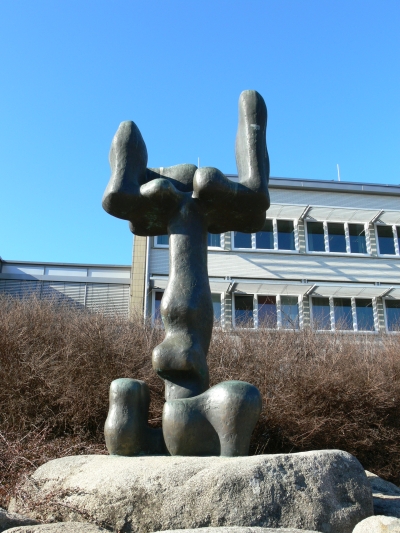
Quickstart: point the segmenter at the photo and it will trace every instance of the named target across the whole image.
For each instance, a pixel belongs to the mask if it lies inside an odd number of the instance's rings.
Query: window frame
[[[212,250],[219,251],[224,250],[225,242],[225,233],[220,233],[220,246],[207,246],[208,250]],[[169,247],[169,243],[167,244],[162,244],[158,243],[158,237],[161,237],[159,236],[154,236],[153,239],[153,248],[166,249],[170,248]]]
[[[258,297],[276,297],[276,312],[277,320],[275,328],[266,328],[271,330],[300,331],[303,327],[303,318],[302,295],[294,294],[269,294],[264,292],[262,293],[257,293],[253,294],[245,293],[233,293],[232,304],[232,325],[236,330],[236,306],[235,304],[236,296],[253,296],[253,328],[239,328],[242,329],[253,329],[255,330],[259,328],[258,309]],[[292,297],[297,299],[298,311],[298,328],[284,328],[282,325],[282,308],[281,299],[283,297]]]
[[[376,297],[367,298],[357,297],[351,297],[347,296],[343,297],[339,296],[321,296],[329,299],[330,329],[316,329],[314,330],[321,333],[328,332],[352,333],[375,334],[379,334],[379,322],[378,318]],[[351,310],[353,326],[352,329],[337,329],[336,324],[334,302],[335,298],[337,299],[341,298],[350,299],[351,303]],[[360,330],[358,327],[356,300],[371,300],[372,304],[374,328],[373,330]],[[310,309],[310,323],[313,328],[314,321],[314,309],[313,299],[320,297],[315,295],[310,295],[309,307]]]
[[[305,237],[306,253],[312,255],[325,254],[341,256],[364,257],[371,256],[371,251],[369,227],[368,222],[362,223],[363,222],[341,221],[324,220],[304,219],[305,233],[304,231]],[[332,223],[343,224],[346,247],[346,252],[335,252],[329,250],[329,240],[328,223]],[[318,222],[323,224],[325,251],[313,251],[309,249],[308,230],[308,222],[309,223]],[[367,253],[351,252],[349,225],[354,224],[364,225],[364,228],[366,245]]]
[[[385,329],[388,334],[392,334],[396,335],[400,334],[400,329],[398,330],[389,330],[388,323],[388,318],[387,314],[386,301],[389,300],[400,300],[397,298],[384,297],[382,299],[384,314]]]
[[[397,229],[400,228],[400,225],[394,224],[387,224],[376,222],[374,225],[375,236],[376,240],[376,245],[378,256],[388,258],[395,258],[400,256],[399,244],[399,240],[397,234]],[[378,226],[391,227],[393,236],[395,254],[385,254],[380,252],[379,238],[378,233]]]
[[[231,231],[231,250],[234,251],[257,253],[277,253],[298,254],[300,251],[299,241],[298,222],[298,218],[280,218],[274,217],[272,218],[267,216],[265,220],[272,220],[273,232],[273,236],[274,248],[269,249],[267,248],[256,248],[256,232],[251,234],[251,248],[245,248],[235,247],[234,240],[234,231]],[[278,247],[278,236],[277,221],[288,221],[293,222],[294,236],[294,242],[295,248],[294,250],[280,249]]]

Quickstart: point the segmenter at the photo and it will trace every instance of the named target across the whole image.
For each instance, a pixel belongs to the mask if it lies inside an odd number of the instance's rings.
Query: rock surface
[[[363,520],[357,524],[352,533],[400,533],[400,521],[398,518],[386,516],[372,516]]]
[[[0,508],[0,533],[5,530],[19,526],[25,526],[35,524],[40,524],[37,520],[32,519],[22,515],[6,511],[5,509]]]
[[[59,523],[44,524],[28,526],[14,527],[9,529],[7,533],[96,533],[107,532],[107,530],[92,524],[81,522],[57,522]]]
[[[394,484],[384,480],[371,472],[366,471],[366,474],[370,483],[373,495],[374,513],[376,515],[382,515],[400,518],[400,488],[395,485]]]
[[[217,457],[161,457],[76,456],[53,460],[40,467],[25,484],[23,498],[10,503],[10,510],[20,512],[42,521],[84,521],[124,532],[142,533],[172,529],[198,528],[209,526],[259,526],[273,528],[296,528],[332,533],[350,533],[358,522],[373,514],[372,494],[365,472],[358,461],[348,453],[336,449],[292,454],[266,455],[233,458]]]
[[[162,532],[155,532],[158,533],[318,533],[308,530],[292,528],[273,528],[251,527],[247,527],[229,526],[227,527],[214,527],[191,529],[185,529],[169,530]]]

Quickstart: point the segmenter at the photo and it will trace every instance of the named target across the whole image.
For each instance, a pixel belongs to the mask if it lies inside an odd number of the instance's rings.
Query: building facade
[[[229,232],[219,235],[209,235],[208,266],[215,317],[223,328],[263,326],[287,329],[298,329],[311,325],[320,330],[335,330],[375,332],[400,330],[400,187],[347,182],[270,178],[271,205],[262,231],[252,234]],[[145,312],[154,319],[158,317],[161,298],[168,281],[169,263],[168,236],[146,238],[135,236],[132,272],[131,306]],[[237,176],[227,176],[236,181]]]
[[[21,297],[34,294],[39,298],[52,298],[64,303],[96,311],[101,311],[107,314],[116,314],[128,316],[130,302],[131,266],[99,265],[44,263],[36,263],[12,261],[5,261],[0,259],[0,293]]]

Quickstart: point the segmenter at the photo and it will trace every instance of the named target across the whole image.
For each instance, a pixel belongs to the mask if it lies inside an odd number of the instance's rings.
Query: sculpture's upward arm
[[[232,182],[216,168],[206,167],[197,170],[193,180],[194,197],[199,199],[206,209],[210,232],[218,233],[233,230],[248,232],[252,232],[260,230],[265,220],[265,215],[269,205],[268,183],[269,179],[269,160],[266,145],[266,134],[267,112],[265,102],[259,93],[255,91],[242,91],[239,100],[239,120],[235,150],[239,179],[239,183]]]

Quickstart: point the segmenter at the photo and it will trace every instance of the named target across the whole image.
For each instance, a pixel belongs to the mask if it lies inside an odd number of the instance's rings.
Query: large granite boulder
[[[13,528],[17,526],[24,526],[28,525],[39,524],[39,522],[29,517],[24,516],[16,513],[9,512],[2,508],[0,508],[0,533],[8,529]]]
[[[390,482],[389,482],[370,472],[366,471],[366,474],[370,483],[373,495],[374,513],[376,515],[385,515],[400,518],[400,488]]]
[[[245,457],[211,457],[153,456],[149,457],[91,456],[67,457],[51,461],[40,467],[26,483],[22,497],[11,503],[10,510],[21,512],[42,521],[85,521],[122,532],[145,533],[170,529],[200,528],[210,526],[255,526],[273,528],[298,528],[330,533],[350,533],[356,524],[373,513],[372,494],[365,472],[357,459],[345,452],[336,450],[325,450],[293,454],[264,455]]]
[[[372,516],[363,520],[354,528],[353,533],[400,533],[400,521],[397,517],[381,516]]]
[[[7,533],[107,533],[107,530],[93,524],[81,522],[59,522],[57,523],[43,524],[37,525],[15,527],[7,530]]]

